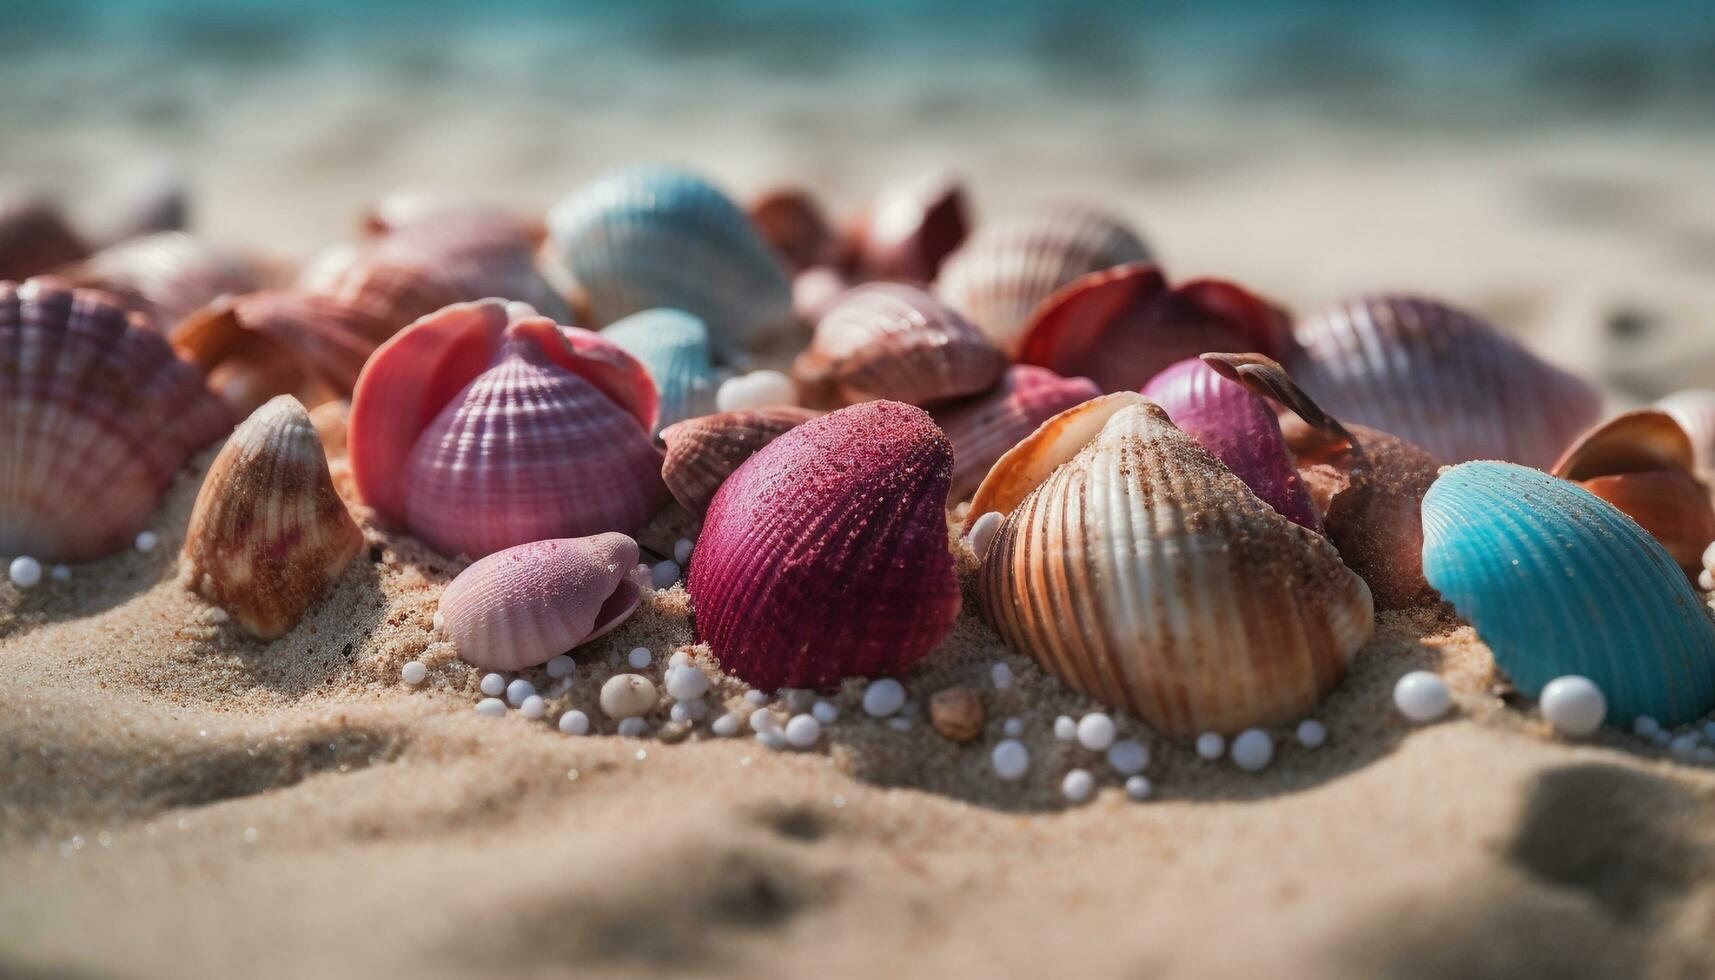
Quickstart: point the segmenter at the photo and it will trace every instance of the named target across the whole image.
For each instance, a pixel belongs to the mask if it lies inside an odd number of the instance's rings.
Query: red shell
[[[1142,261],[1084,275],[1053,294],[1038,307],[1025,333],[1017,361],[1044,366],[1066,376],[1089,376],[1105,391],[1137,390],[1167,366],[1209,351],[1246,351],[1281,358],[1290,344],[1290,323],[1281,311],[1239,286],[1219,279],[1196,279],[1171,288],[1158,266]]]
[[[868,278],[927,283],[933,281],[943,261],[965,241],[971,225],[968,203],[961,183],[947,174],[931,173],[889,183],[881,189],[851,230],[850,237],[860,271]]]
[[[697,637],[708,642],[724,667],[758,688],[827,687],[848,676],[898,675],[922,659],[951,626],[961,603],[944,511],[953,462],[951,445],[923,410],[895,402],[873,401],[843,409],[793,428],[756,453],[724,483],[711,504],[692,559],[689,581]]]

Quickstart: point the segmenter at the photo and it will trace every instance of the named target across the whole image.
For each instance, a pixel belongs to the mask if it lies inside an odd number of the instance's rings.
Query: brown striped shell
[[[885,398],[923,407],[984,391],[994,384],[1006,366],[1006,357],[963,317],[921,289],[897,283],[873,283],[848,291],[831,306],[817,324],[810,345],[796,360],[793,373],[813,391],[825,392],[838,405]]]
[[[662,477],[672,495],[689,511],[699,517],[704,514],[722,483],[753,454],[782,434],[817,415],[809,409],[782,406],[762,409],[743,409],[694,418],[671,425],[661,431],[658,438],[666,448]]]

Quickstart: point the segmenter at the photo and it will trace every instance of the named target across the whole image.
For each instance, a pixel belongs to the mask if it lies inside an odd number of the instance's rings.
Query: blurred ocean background
[[[1564,360],[1595,363],[1629,389],[1657,388],[1703,368],[1685,352],[1715,316],[1715,5],[1705,0],[1623,4],[1588,0],[1444,0],[1440,2],[943,2],[789,3],[780,0],[542,3],[519,0],[251,0],[8,0],[0,20],[0,185],[51,192],[95,224],[112,196],[167,169],[189,181],[199,230],[296,256],[348,234],[361,204],[397,186],[457,188],[536,209],[607,168],[641,159],[680,162],[711,173],[740,196],[779,182],[806,183],[846,212],[885,178],[938,167],[965,175],[983,212],[1049,196],[1111,200],[1149,234],[1174,270],[1228,274],[1300,303],[1379,285],[1444,291],[1544,334]],[[1614,353],[1603,325],[1619,317],[1659,325],[1663,343]]]

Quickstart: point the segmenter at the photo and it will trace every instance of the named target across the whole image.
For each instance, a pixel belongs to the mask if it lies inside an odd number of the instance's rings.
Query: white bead
[[[487,717],[500,717],[506,713],[506,704],[496,697],[486,697],[477,702],[474,709],[477,714]]]
[[[617,733],[622,737],[640,737],[648,733],[648,723],[643,717],[632,716],[621,719],[617,727]]]
[[[873,717],[885,717],[898,712],[905,702],[907,693],[900,682],[891,678],[883,678],[871,682],[865,690],[862,701],[865,713]]]
[[[1005,690],[1010,688],[1014,679],[1014,675],[1009,665],[1003,662],[996,662],[990,667],[991,680],[996,690]]]
[[[1053,731],[1056,738],[1063,741],[1073,741],[1077,735],[1077,721],[1066,714],[1057,717],[1054,723]]]
[[[765,708],[759,708],[752,712],[748,718],[748,722],[751,729],[756,732],[772,731],[778,729],[778,722],[772,712]]]
[[[1139,801],[1147,799],[1151,795],[1153,788],[1151,781],[1147,777],[1136,775],[1127,779],[1125,783],[1125,790],[1129,797]]]
[[[1231,756],[1235,764],[1244,771],[1255,772],[1266,768],[1271,761],[1274,753],[1273,739],[1267,732],[1253,728],[1244,731],[1234,738],[1231,748]]]
[[[1003,733],[1009,737],[1018,737],[1022,735],[1024,731],[1024,723],[1022,719],[1015,717],[1009,717],[1003,724]]]
[[[1143,771],[1150,763],[1150,753],[1148,747],[1136,740],[1128,739],[1115,742],[1107,751],[1106,758],[1109,765],[1123,775],[1134,775]]]
[[[488,673],[481,679],[479,687],[483,694],[497,697],[504,693],[507,687],[505,678],[497,673]]]
[[[559,731],[569,735],[584,735],[590,730],[590,718],[580,710],[573,709],[567,711],[560,716],[558,723]]]
[[[788,743],[795,747],[804,748],[812,746],[821,738],[821,724],[809,714],[799,714],[792,717],[786,724],[784,734]]]
[[[1306,719],[1297,726],[1296,737],[1301,746],[1312,749],[1322,746],[1327,741],[1327,731],[1321,723],[1313,719]]]
[[[970,549],[976,558],[981,559],[985,557],[1003,521],[1002,515],[998,512],[990,511],[976,518],[969,526],[966,536]]]
[[[1075,803],[1082,803],[1088,800],[1094,792],[1095,786],[1095,780],[1091,773],[1083,769],[1073,769],[1066,773],[1062,781],[1061,788],[1063,796],[1069,801]]]
[[[911,718],[900,716],[896,716],[887,719],[886,722],[889,728],[897,732],[909,732],[913,726],[913,722]]]
[[[428,675],[428,668],[421,661],[413,660],[404,664],[401,669],[401,677],[404,682],[411,685],[418,685],[423,683]]]
[[[746,692],[744,696],[746,702],[754,707],[766,705],[769,699],[766,693],[759,690],[754,689]]]
[[[1091,751],[1102,752],[1107,750],[1114,742],[1117,732],[1116,725],[1110,716],[1101,712],[1094,712],[1086,715],[1078,721],[1076,733],[1079,744]]]
[[[1632,728],[1634,734],[1644,738],[1652,738],[1661,732],[1659,724],[1653,717],[1646,715],[1639,715],[1634,720]]]
[[[1401,677],[1394,687],[1393,698],[1399,712],[1410,720],[1421,723],[1433,721],[1443,716],[1450,710],[1452,703],[1449,689],[1440,676],[1428,671],[1412,671]]]
[[[811,707],[811,715],[824,726],[833,724],[839,718],[839,710],[834,704],[825,700],[818,700]]]
[[[1603,693],[1590,679],[1576,675],[1568,675],[1553,679],[1543,687],[1539,697],[1539,705],[1544,717],[1556,731],[1574,736],[1586,736],[1596,731],[1605,719],[1607,707]]]
[[[1006,739],[997,744],[991,754],[991,765],[995,773],[1003,780],[1014,781],[1022,778],[1028,769],[1030,760],[1027,748],[1018,740]]]
[[[680,579],[680,566],[671,560],[667,560],[656,564],[650,568],[651,580],[654,588],[658,590],[670,589]]]
[[[642,715],[654,709],[658,701],[659,696],[653,682],[637,674],[620,674],[609,678],[602,687],[599,696],[599,703],[603,713],[612,718],[620,719]]]
[[[787,745],[785,737],[778,729],[772,728],[756,732],[755,739],[766,747],[778,751],[784,749]]]
[[[529,719],[540,719],[545,717],[546,711],[546,704],[541,696],[533,694],[524,699],[519,706],[522,716]]]
[[[1225,753],[1225,739],[1217,732],[1206,732],[1198,736],[1195,745],[1196,752],[1203,759],[1212,761],[1220,758]]]
[[[732,377],[721,383],[716,394],[716,411],[723,412],[737,410],[797,405],[796,389],[790,377],[778,371],[763,369]]]
[[[516,678],[506,686],[505,693],[507,702],[514,707],[520,707],[526,698],[538,694],[531,682],[522,678]]]
[[[151,553],[159,544],[159,536],[154,532],[146,530],[138,533],[134,543],[136,550],[141,553]]]
[[[1697,585],[1700,590],[1706,592],[1715,592],[1715,577],[1708,569],[1704,569],[1698,572]]]
[[[12,560],[9,566],[9,577],[12,583],[20,588],[31,588],[38,584],[41,580],[43,572],[42,566],[37,559],[27,556],[21,556]]]
[[[544,667],[549,678],[558,679],[569,676],[574,672],[575,662],[570,656],[562,654],[551,658]]]
[[[628,652],[627,661],[632,668],[640,670],[648,667],[652,661],[651,651],[646,647],[637,647]]]
[[[703,697],[709,692],[711,685],[706,675],[699,669],[688,664],[669,667],[665,675],[665,686],[669,695],[679,700],[693,700]]]
[[[710,726],[710,730],[717,736],[725,738],[735,736],[740,731],[740,720],[737,714],[727,712],[714,719]]]
[[[669,714],[672,721],[681,723],[698,721],[705,717],[709,709],[707,703],[700,699],[680,700],[672,705]]]
[[[677,540],[674,546],[674,561],[681,567],[687,567],[694,547],[694,542],[688,538],[682,538]]]

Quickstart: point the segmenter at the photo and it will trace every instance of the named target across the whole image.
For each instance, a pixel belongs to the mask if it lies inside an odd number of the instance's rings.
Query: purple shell
[[[1293,522],[1319,532],[1323,528],[1283,438],[1274,410],[1264,398],[1221,376],[1198,358],[1179,361],[1160,372],[1145,385],[1141,392],[1165,409],[1175,424],[1216,456],[1264,501]]]

